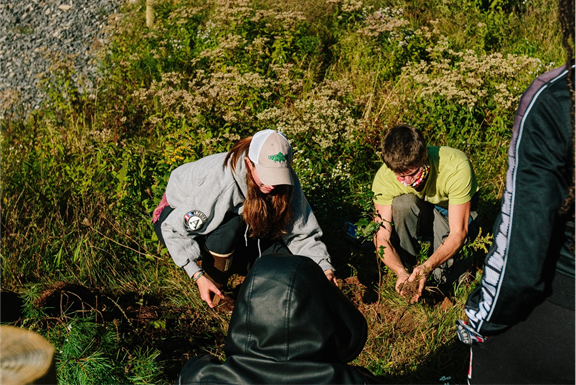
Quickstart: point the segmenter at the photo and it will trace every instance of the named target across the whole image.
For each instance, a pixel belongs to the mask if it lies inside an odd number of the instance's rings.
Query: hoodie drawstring
[[[245,242],[245,246],[248,247],[248,236],[247,236],[249,228],[249,225],[246,225],[246,228],[244,236]],[[257,243],[259,255],[258,257],[259,259],[262,255],[260,241],[259,237],[257,240]]]

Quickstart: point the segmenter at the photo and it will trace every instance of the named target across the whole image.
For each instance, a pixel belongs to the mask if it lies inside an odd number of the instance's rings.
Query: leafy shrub
[[[545,68],[540,60],[523,56],[509,55],[505,57],[498,53],[487,55],[477,55],[473,51],[455,52],[442,43],[429,49],[432,61],[409,64],[405,69],[404,78],[410,80],[417,91],[417,98],[411,107],[426,106],[428,111],[434,110],[445,116],[422,114],[424,127],[433,126],[436,132],[445,133],[450,137],[449,129],[456,128],[456,136],[465,137],[472,135],[487,135],[478,137],[479,142],[485,140],[486,136],[490,136],[494,133],[479,127],[490,127],[499,117],[504,122],[498,127],[511,127],[514,113],[521,93],[536,73],[541,73]],[[468,120],[473,120],[479,129],[474,132],[466,130]],[[462,123],[446,126],[441,123],[448,120]],[[445,108],[437,108],[436,102]]]

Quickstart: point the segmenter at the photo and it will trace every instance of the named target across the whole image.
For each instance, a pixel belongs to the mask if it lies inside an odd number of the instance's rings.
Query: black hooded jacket
[[[223,364],[215,357],[206,355],[193,358],[186,363],[179,379],[180,384],[349,384],[378,383],[369,371],[363,368],[346,364],[356,358],[363,348],[367,337],[367,325],[363,316],[349,300],[327,279],[319,266],[309,258],[298,256],[274,255],[263,257],[257,260],[242,285],[231,319],[225,345],[226,360]]]
[[[575,289],[574,221],[572,215],[560,215],[559,211],[573,181],[573,127],[570,117],[570,111],[573,107],[567,83],[567,71],[563,66],[539,76],[523,94],[516,115],[510,147],[506,186],[502,200],[501,212],[494,226],[494,242],[486,257],[482,282],[470,295],[466,304],[466,313],[473,328],[478,332],[486,336],[496,335],[527,319],[536,307],[545,300],[574,311]]]

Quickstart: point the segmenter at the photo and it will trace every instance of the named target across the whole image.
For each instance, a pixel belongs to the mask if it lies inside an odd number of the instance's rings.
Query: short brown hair
[[[423,165],[427,158],[428,153],[426,143],[422,134],[420,131],[406,124],[401,124],[393,127],[388,133],[384,139],[382,146],[382,152],[384,163],[395,173],[404,173]]]

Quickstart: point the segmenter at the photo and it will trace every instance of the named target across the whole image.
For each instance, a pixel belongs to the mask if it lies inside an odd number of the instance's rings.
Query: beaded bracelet
[[[201,276],[205,274],[205,271],[203,270],[199,270],[199,272],[195,275],[197,276],[193,277],[194,282],[196,282]]]

